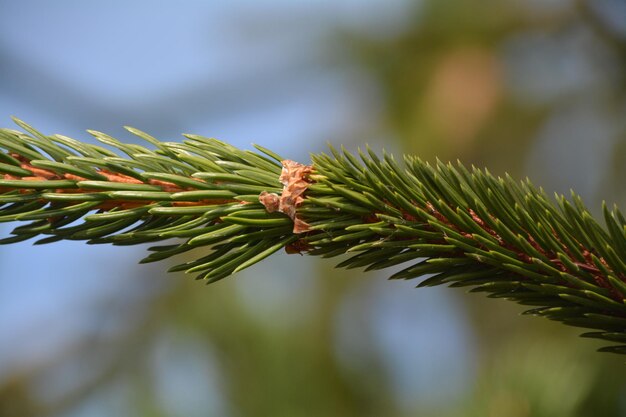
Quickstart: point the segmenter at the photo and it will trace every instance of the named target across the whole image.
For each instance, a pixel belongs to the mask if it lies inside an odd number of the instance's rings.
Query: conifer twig
[[[101,142],[117,151],[58,135],[46,136],[16,119],[23,131],[0,129],[0,222],[24,222],[0,243],[7,244],[37,237],[36,245],[67,239],[124,246],[179,238],[175,243],[151,247],[143,263],[161,260],[204,246],[208,252],[199,258],[173,267],[169,271],[184,271],[212,283],[248,267],[279,250],[328,257],[349,254],[338,266],[374,270],[410,262],[408,266],[391,276],[392,280],[425,277],[418,286],[448,284],[534,307],[525,312],[591,330],[582,336],[618,343],[599,350],[626,354],[626,220],[618,209],[603,206],[604,226],[595,221],[578,196],[549,198],[529,182],[496,177],[485,170],[437,162],[434,166],[407,155],[400,164],[388,153],[381,158],[368,149],[357,158],[344,150],[312,156],[312,166],[287,161],[259,145],[256,152],[241,150],[214,139],[187,134],[184,142],[160,142],[134,127],[127,130],[148,142],[154,149],[120,142],[104,133],[89,131]]]

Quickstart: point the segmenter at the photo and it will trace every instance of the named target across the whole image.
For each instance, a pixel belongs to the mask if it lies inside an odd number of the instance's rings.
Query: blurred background
[[[8,127],[14,114],[46,133],[59,133],[90,142],[85,129],[101,130],[128,142],[135,140],[120,127],[133,125],[163,140],[180,140],[183,132],[216,137],[243,148],[257,142],[292,160],[309,161],[308,153],[324,151],[326,141],[353,149],[368,143],[376,149],[485,166],[495,173],[529,178],[549,193],[576,190],[597,215],[602,200],[626,207],[626,3],[622,0],[500,0],[256,1],[56,0],[0,0],[0,119]],[[185,275],[165,274],[166,264],[137,266],[146,249],[91,246],[76,242],[37,246],[28,242],[0,248],[0,417],[199,416],[251,417],[448,416],[626,416],[626,371],[623,358],[594,352],[602,343],[576,337],[582,331],[521,314],[522,307],[449,288],[412,289],[417,282],[387,282],[392,271],[365,273],[332,269],[336,262],[295,255],[277,255],[238,275],[207,287]],[[0,225],[0,234],[6,235],[13,225]]]

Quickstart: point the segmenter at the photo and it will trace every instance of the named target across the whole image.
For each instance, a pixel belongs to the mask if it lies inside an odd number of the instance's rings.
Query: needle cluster
[[[549,197],[529,182],[492,176],[488,171],[457,164],[430,164],[406,155],[400,163],[385,153],[381,159],[368,148],[357,157],[344,150],[312,156],[312,166],[295,164],[258,145],[255,151],[241,150],[217,140],[189,134],[183,142],[161,142],[133,127],[127,130],[148,142],[149,147],[123,143],[101,132],[89,132],[106,147],[85,143],[60,135],[45,136],[23,122],[15,120],[23,130],[0,129],[0,222],[21,222],[8,237],[0,240],[2,244],[37,238],[36,245],[65,239],[121,245],[171,241],[149,248],[150,254],[140,262],[158,261],[198,248],[206,248],[201,257],[172,267],[170,271],[185,271],[209,282],[217,281],[252,265],[281,249],[325,257],[349,254],[338,266],[371,270],[405,264],[405,268],[391,276],[392,280],[421,278],[420,287],[447,284],[532,306],[526,313],[544,317],[578,327],[593,329],[583,335],[618,343],[600,350],[626,354],[626,220],[617,208],[603,207],[604,225],[595,220],[577,195]],[[286,167],[298,165],[297,196],[289,199]],[[268,210],[268,195],[279,201],[294,201],[287,211]]]

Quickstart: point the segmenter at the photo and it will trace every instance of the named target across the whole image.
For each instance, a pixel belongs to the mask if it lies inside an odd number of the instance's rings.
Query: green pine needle
[[[179,238],[176,244],[152,247],[142,263],[163,260],[199,247],[207,247],[206,256],[172,267],[170,271],[184,271],[212,283],[255,264],[280,249],[327,257],[350,254],[338,267],[376,270],[407,263],[392,279],[424,278],[418,286],[451,285],[533,306],[527,313],[594,330],[582,336],[618,343],[600,350],[626,354],[626,220],[616,207],[603,206],[604,226],[597,223],[575,193],[568,199],[558,195],[553,201],[529,182],[497,177],[484,170],[439,162],[431,165],[409,155],[400,163],[387,153],[380,158],[368,148],[357,157],[344,150],[312,156],[313,165],[297,179],[304,188],[294,194],[281,181],[281,157],[259,145],[256,152],[241,150],[214,139],[188,134],[182,143],[162,142],[132,127],[126,130],[148,142],[152,148],[123,143],[100,132],[88,132],[109,148],[83,143],[60,135],[46,136],[16,119],[23,131],[0,129],[0,222],[21,222],[0,245],[38,238],[36,245],[66,239],[124,246]],[[291,196],[293,214],[283,207],[278,212],[259,197],[275,198]]]

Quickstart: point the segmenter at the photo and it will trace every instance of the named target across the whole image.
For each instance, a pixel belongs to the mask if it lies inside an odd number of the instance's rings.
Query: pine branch
[[[626,220],[616,207],[611,211],[604,205],[604,227],[595,221],[578,196],[549,198],[529,182],[491,176],[488,171],[438,162],[434,166],[407,155],[401,164],[388,154],[381,159],[368,149],[357,158],[344,150],[314,156],[311,167],[288,161],[257,145],[257,152],[241,150],[216,140],[188,134],[183,143],[161,142],[133,127],[127,130],[150,143],[155,149],[120,142],[102,133],[90,131],[100,142],[118,151],[84,143],[59,135],[45,136],[17,119],[16,122],[25,132],[0,128],[0,222],[25,222],[0,242],[6,244],[38,237],[36,245],[63,240],[85,240],[91,244],[131,245],[180,238],[177,243],[153,247],[142,263],[162,260],[203,246],[209,254],[169,269],[193,274],[212,283],[244,269],[281,249],[325,257],[351,254],[339,267],[375,270],[413,261],[390,279],[409,279],[427,276],[418,286],[447,284],[532,306],[526,313],[593,330],[582,335],[619,343],[599,350],[626,354]]]

